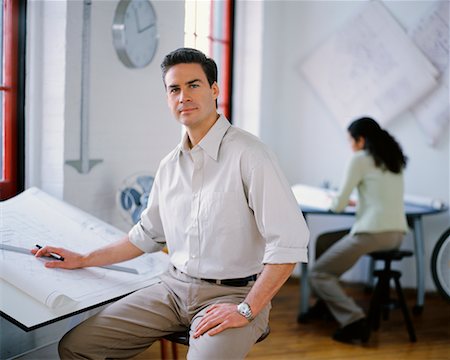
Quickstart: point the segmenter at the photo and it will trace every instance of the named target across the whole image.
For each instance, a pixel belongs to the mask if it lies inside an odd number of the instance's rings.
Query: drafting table
[[[60,337],[67,329],[64,325],[67,321],[74,325],[78,314],[86,315],[88,311],[101,307],[139,289],[149,286],[159,281],[159,276],[166,271],[169,262],[168,255],[161,252],[143,255],[131,260],[120,263],[122,271],[114,270],[109,267],[92,267],[74,270],[52,269],[44,267],[45,258],[35,258],[27,249],[35,248],[35,244],[44,244],[64,247],[81,253],[85,253],[123,238],[125,233],[85,212],[55,198],[36,188],[31,188],[13,198],[0,202],[0,211],[2,218],[2,225],[0,229],[0,331],[0,359],[8,358],[30,349],[17,341],[21,337],[25,338],[41,337],[57,328],[54,333]],[[125,268],[132,271],[123,271]]]
[[[414,251],[416,261],[417,293],[417,297],[416,304],[412,311],[417,314],[423,310],[425,293],[425,263],[424,259],[425,251],[425,241],[423,233],[422,217],[426,215],[430,215],[442,213],[448,210],[446,206],[440,209],[423,206],[413,205],[405,203],[405,211],[409,226],[413,229]],[[299,314],[305,314],[308,310],[309,291],[308,276],[308,265],[302,262],[301,267],[300,292],[300,301]],[[299,204],[306,220],[309,215],[344,215],[355,216],[355,208],[351,207],[347,207],[344,212],[338,213],[334,213],[328,210],[312,206],[307,206]]]

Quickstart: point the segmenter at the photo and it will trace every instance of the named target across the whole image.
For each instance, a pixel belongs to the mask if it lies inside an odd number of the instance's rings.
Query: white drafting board
[[[319,188],[302,184],[294,184],[291,188],[296,199],[299,205],[314,208],[321,210],[329,210],[331,205],[332,197],[336,192],[329,192],[323,188]]]
[[[410,107],[436,86],[438,73],[435,68],[413,43],[383,5],[378,1],[370,1],[359,14],[349,21],[301,64],[301,72],[342,127],[346,128],[349,122],[360,116],[372,116],[383,126],[394,117]]]
[[[95,267],[75,270],[51,269],[45,268],[43,264],[47,260],[26,254],[0,250],[0,313],[26,330],[30,330],[74,313],[80,312],[120,297],[158,281],[158,277],[168,268],[168,256],[162,253],[147,254],[120,264],[135,269],[138,274],[124,272]],[[94,217],[35,188],[31,188],[13,198],[0,203],[0,242],[4,244],[30,249],[36,244],[61,246],[82,253],[100,247],[123,237],[124,233]]]
[[[296,184],[291,186],[291,189],[300,207],[308,208],[313,210],[326,211],[330,210],[330,207],[332,202],[332,198],[337,195],[337,191],[303,184]],[[447,205],[442,200],[413,194],[404,194],[404,201],[405,205],[408,205],[425,208],[431,210],[438,210],[445,209]],[[356,211],[356,206],[350,205],[346,207],[345,212],[351,213]],[[358,199],[356,191],[349,198],[357,204]]]
[[[301,208],[308,208],[321,211],[329,211],[332,202],[332,198],[337,195],[337,191],[307,185],[303,184],[296,184],[291,187],[291,189],[297,201]],[[356,208],[349,205],[346,209],[347,212],[355,212]],[[357,197],[352,194],[351,199],[355,201],[357,200]]]

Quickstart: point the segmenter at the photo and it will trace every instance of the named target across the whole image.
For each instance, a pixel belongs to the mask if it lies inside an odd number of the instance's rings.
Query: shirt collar
[[[219,149],[223,138],[228,129],[231,125],[224,115],[220,115],[218,119],[203,138],[197,145],[201,148],[213,159],[217,161]],[[179,145],[179,155],[181,152],[185,153],[191,150],[188,145],[188,136],[186,131]]]

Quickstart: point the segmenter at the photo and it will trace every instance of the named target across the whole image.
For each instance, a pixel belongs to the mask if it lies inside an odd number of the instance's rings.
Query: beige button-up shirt
[[[129,234],[130,241],[145,252],[158,251],[167,243],[171,263],[181,271],[193,277],[221,279],[245,277],[262,271],[264,263],[277,264],[307,262],[307,246],[309,239],[309,231],[288,183],[271,151],[256,137],[240,129],[233,127],[224,116],[220,116],[216,123],[196,146],[189,150],[186,134],[178,146],[162,160],[156,176],[146,210],[142,214],[140,222],[133,227]]]

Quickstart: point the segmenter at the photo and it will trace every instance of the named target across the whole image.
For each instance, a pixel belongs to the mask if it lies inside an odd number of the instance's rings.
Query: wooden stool
[[[170,334],[166,336],[161,339],[161,360],[171,359],[178,360],[177,344],[186,345],[184,346],[189,346],[189,330],[185,331],[177,332]],[[262,335],[257,339],[256,343],[263,341],[270,333],[270,327],[268,326]],[[172,355],[171,357],[168,356],[168,352],[167,347],[169,342],[171,343]]]
[[[409,257],[414,254],[410,251],[394,250],[392,251],[383,251],[375,252],[368,254],[375,260],[379,260],[384,261],[384,269],[380,270],[375,270],[373,274],[375,278],[378,278],[370,304],[368,319],[371,329],[376,330],[379,328],[381,315],[383,315],[383,319],[387,321],[390,310],[399,306],[402,310],[404,319],[408,330],[409,336],[411,342],[416,342],[416,337],[412,322],[410,317],[401,286],[399,280],[401,276],[400,272],[391,269],[391,262],[401,260],[405,257]],[[397,300],[390,299],[390,279],[394,280],[397,296]]]

